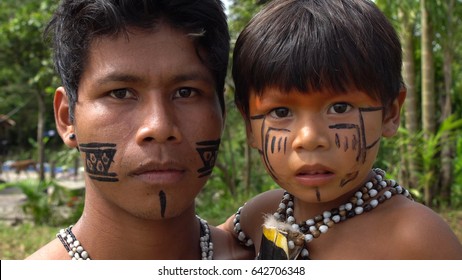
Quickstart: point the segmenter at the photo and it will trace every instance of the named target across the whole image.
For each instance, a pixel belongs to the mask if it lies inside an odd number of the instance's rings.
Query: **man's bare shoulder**
[[[55,239],[50,242],[26,258],[26,260],[69,260],[70,258],[65,249],[61,243],[58,239]]]

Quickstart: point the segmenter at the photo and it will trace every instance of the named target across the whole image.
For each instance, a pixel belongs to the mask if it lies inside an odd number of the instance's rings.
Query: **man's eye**
[[[175,96],[177,98],[188,98],[193,96],[197,94],[197,91],[192,88],[181,88],[176,91]]]
[[[340,114],[345,113],[351,110],[352,106],[346,103],[337,103],[333,105],[329,108],[329,113],[334,114]]]
[[[117,99],[122,99],[135,98],[133,93],[127,89],[115,89],[117,90],[113,90],[110,92],[110,96],[113,97]]]
[[[278,108],[276,108],[270,111],[270,116],[274,118],[283,118],[290,117],[291,115],[291,113],[289,109],[288,108],[280,107]]]

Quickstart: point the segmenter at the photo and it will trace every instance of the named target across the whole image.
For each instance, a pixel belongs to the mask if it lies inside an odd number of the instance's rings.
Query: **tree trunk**
[[[40,92],[41,91],[37,91],[38,103],[38,112],[37,135],[37,146],[38,152],[39,174],[39,179],[41,182],[45,180],[45,171],[44,167],[45,157],[45,145],[43,140],[44,134],[45,113],[46,109],[45,98],[45,94]]]
[[[421,0],[420,4],[421,9],[422,41],[422,119],[423,123],[422,124],[424,135],[424,141],[427,141],[435,132],[435,103],[433,58],[432,47],[432,30],[427,7],[426,0]],[[427,178],[424,183],[424,203],[430,207],[432,206],[433,192],[432,187],[435,183],[434,181],[435,173],[433,169],[433,164],[429,164],[424,171],[425,172],[424,177]]]
[[[452,113],[451,92],[453,80],[452,75],[453,51],[454,43],[453,34],[454,26],[452,21],[453,17],[454,0],[449,0],[447,4],[447,19],[446,23],[447,31],[443,45],[443,63],[444,85],[444,90],[443,109],[441,117],[441,121],[447,119]],[[440,191],[441,200],[448,206],[451,206],[451,183],[453,180],[453,168],[452,161],[455,149],[455,145],[454,141],[450,139],[450,132],[446,132],[442,134],[441,145],[442,145],[441,156]]]
[[[421,161],[418,157],[417,144],[412,138],[419,133],[419,119],[417,107],[417,99],[415,87],[415,74],[414,51],[413,37],[414,35],[414,25],[410,20],[408,11],[403,11],[403,6],[398,10],[400,21],[402,26],[401,31],[402,35],[403,55],[403,78],[407,89],[407,93],[404,108],[404,119],[405,127],[408,131],[410,136],[409,146],[404,151],[401,155],[404,158],[400,161],[407,163],[407,168],[401,168],[405,174],[402,174],[404,180],[402,184],[406,184],[410,188],[418,188],[418,181],[419,167],[417,163]]]

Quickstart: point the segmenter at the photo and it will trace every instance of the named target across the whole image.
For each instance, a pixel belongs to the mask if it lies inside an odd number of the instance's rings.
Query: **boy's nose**
[[[292,143],[292,147],[295,151],[299,150],[303,150],[312,151],[319,149],[325,149],[329,147],[329,135],[327,125],[325,128],[323,124],[320,120],[312,119],[306,119],[299,122],[296,129],[294,141]]]

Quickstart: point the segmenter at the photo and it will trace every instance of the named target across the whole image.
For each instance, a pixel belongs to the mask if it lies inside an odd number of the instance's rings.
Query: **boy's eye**
[[[291,113],[289,109],[288,108],[280,107],[278,108],[276,108],[270,111],[270,116],[274,118],[283,118],[290,117],[291,115]]]
[[[352,108],[351,105],[350,105],[346,103],[335,103],[337,104],[333,104],[329,109],[329,113],[336,114],[340,114],[348,112]]]
[[[125,89],[119,89],[113,90],[110,92],[110,96],[115,98],[118,99],[131,99],[135,98],[134,94],[129,90],[124,88]]]
[[[189,88],[185,87],[187,88],[181,88],[177,90],[174,97],[179,98],[188,98],[193,96],[198,93],[195,91],[197,90],[191,89],[193,88]]]

